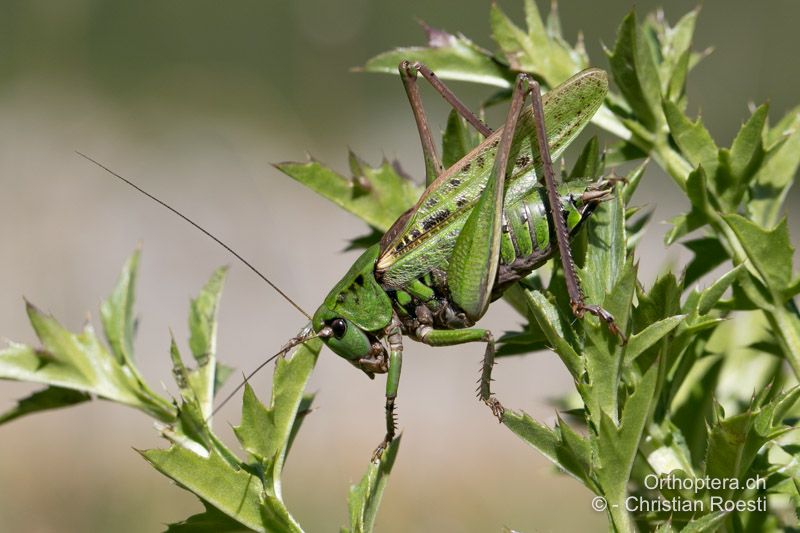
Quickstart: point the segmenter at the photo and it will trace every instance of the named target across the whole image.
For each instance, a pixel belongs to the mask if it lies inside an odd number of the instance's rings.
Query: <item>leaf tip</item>
[[[452,34],[444,30],[430,26],[424,20],[417,18],[417,22],[423,29],[426,35],[427,44],[432,48],[443,48],[451,45],[454,38]]]
[[[44,315],[45,313],[39,308],[24,296],[23,295],[23,300],[25,304],[26,310],[28,314]]]

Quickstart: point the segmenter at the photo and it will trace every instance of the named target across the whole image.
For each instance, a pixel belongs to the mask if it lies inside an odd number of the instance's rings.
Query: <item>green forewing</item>
[[[375,279],[373,272],[375,262],[379,254],[379,245],[374,245],[366,250],[356,261],[351,268],[327,296],[324,302],[325,306],[338,315],[352,322],[361,329],[368,331],[374,331],[382,328],[388,324],[392,315],[392,306],[388,296]]]
[[[445,268],[457,238],[489,179],[502,129],[499,129],[458,162],[448,169],[426,189],[405,226],[382,250],[376,264],[385,285],[399,287],[435,268]],[[598,69],[586,69],[544,95],[543,102],[547,134],[552,158],[557,158],[588,123],[605,98],[608,84],[606,72]],[[530,105],[526,105],[521,114],[515,134],[507,171],[504,207],[510,206],[529,194],[539,183],[541,162],[537,149],[531,149],[531,138],[535,132]]]

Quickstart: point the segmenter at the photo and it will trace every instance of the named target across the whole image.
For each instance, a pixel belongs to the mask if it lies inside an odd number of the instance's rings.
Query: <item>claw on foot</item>
[[[579,318],[582,318],[587,311],[605,322],[610,332],[619,338],[620,344],[621,346],[625,346],[627,342],[627,338],[617,325],[613,316],[613,315],[601,307],[596,305],[579,304],[573,301],[572,305],[574,314]]]
[[[483,401],[491,410],[495,417],[497,417],[499,422],[502,423],[504,413],[505,409],[499,401],[493,395],[487,399]]]
[[[371,462],[375,463],[379,462],[384,452],[388,447],[390,440],[384,439],[378,447],[374,451],[371,458]]]

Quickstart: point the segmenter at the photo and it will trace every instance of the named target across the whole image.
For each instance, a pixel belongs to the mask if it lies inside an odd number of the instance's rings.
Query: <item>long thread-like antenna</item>
[[[131,181],[87,155],[76,150],[76,154],[91,162],[136,190],[169,210],[187,222],[210,238],[229,252],[257,275],[290,304],[307,318],[311,321],[311,316],[305,311],[301,307],[242,256],[225,243],[188,217],[158,198],[144,190]],[[263,366],[276,357],[278,353],[266,362],[261,365]]]
[[[273,355],[261,363],[256,368],[246,375],[239,385],[224,398],[212,411],[206,420],[207,422],[239,392],[249,381],[254,375],[280,355],[286,353],[285,349],[282,350]]]
[[[268,364],[279,356],[285,354],[294,347],[307,341],[317,338],[324,338],[332,336],[331,328],[326,326],[318,334],[302,334],[292,339],[276,353],[261,363],[253,370],[245,376],[241,383],[222,400],[213,410],[206,420],[207,422],[246,385],[252,377]]]

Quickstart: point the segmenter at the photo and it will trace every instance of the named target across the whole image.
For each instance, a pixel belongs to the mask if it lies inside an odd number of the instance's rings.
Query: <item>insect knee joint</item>
[[[428,336],[433,329],[431,326],[425,325],[420,325],[415,331],[415,335],[420,341],[425,342],[426,337]]]

